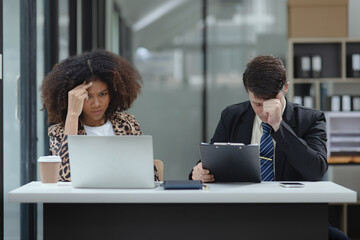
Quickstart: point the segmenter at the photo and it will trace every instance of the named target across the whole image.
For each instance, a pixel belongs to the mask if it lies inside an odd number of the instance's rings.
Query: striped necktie
[[[270,124],[262,123],[263,130],[263,134],[261,138],[260,145],[260,159],[261,173],[261,177],[262,181],[274,181],[274,176],[273,159],[274,147],[272,138],[270,132],[271,134],[271,128]]]

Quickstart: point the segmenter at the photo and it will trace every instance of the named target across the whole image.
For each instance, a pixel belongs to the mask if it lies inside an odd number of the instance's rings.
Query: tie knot
[[[271,128],[272,128],[269,124],[261,122],[263,123],[261,123],[262,125],[264,134],[265,133],[270,133],[271,132]]]

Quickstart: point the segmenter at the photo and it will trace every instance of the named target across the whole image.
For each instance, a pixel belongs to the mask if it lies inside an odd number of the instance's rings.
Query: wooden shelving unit
[[[354,163],[355,164],[359,164],[360,162],[360,156],[333,156],[328,158],[327,160],[329,164],[350,164]]]
[[[314,101],[314,108],[325,111],[330,110],[324,108],[326,99],[330,97],[332,93],[323,90],[329,89],[329,85],[336,84],[336,93],[342,92],[341,85],[345,90],[347,84],[355,85],[343,93],[346,94],[360,95],[360,78],[356,78],[352,77],[351,65],[349,61],[353,53],[360,53],[360,39],[338,38],[290,38],[288,41],[288,48],[287,67],[288,71],[287,76],[290,83],[288,99],[293,100],[294,96],[304,94],[310,96]],[[327,145],[328,151],[329,163],[339,164],[350,163],[360,163],[360,112],[340,112],[326,112],[328,140]],[[296,60],[303,56],[312,56],[319,55],[322,60],[322,66],[320,76],[316,78],[301,78],[296,70],[298,68],[295,64]],[[299,93],[299,89],[305,91]]]
[[[288,46],[287,67],[288,73],[287,77],[290,84],[288,96],[291,101],[295,95],[307,95],[313,97],[314,103],[314,108],[322,110],[329,110],[324,108],[326,97],[330,97],[331,93],[326,93],[323,89],[327,89],[330,84],[339,84],[345,86],[342,84],[359,84],[359,89],[353,89],[352,95],[360,95],[360,78],[352,78],[349,63],[349,56],[354,53],[360,53],[360,39],[338,38],[290,38],[288,41]],[[322,66],[320,77],[314,78],[303,78],[296,75],[296,70],[295,59],[305,55],[311,56],[313,55],[317,55],[321,56]],[[307,93],[298,94],[299,90]]]

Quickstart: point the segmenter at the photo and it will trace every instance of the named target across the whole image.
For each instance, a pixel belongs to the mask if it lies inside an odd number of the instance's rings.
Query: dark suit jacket
[[[303,107],[297,104],[291,103],[287,101],[285,110],[283,114],[283,119],[277,132],[272,132],[272,138],[276,141],[275,158],[275,181],[285,180],[306,181],[320,180],[327,170],[326,125],[325,115],[321,112],[316,110]],[[211,142],[228,142],[250,144],[252,135],[253,123],[255,114],[249,101],[232,105],[223,110],[221,117]]]

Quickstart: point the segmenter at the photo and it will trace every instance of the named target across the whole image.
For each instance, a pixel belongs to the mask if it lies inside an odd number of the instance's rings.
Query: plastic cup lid
[[[59,156],[55,155],[52,155],[48,156],[41,156],[38,158],[38,162],[61,162],[61,160]]]

